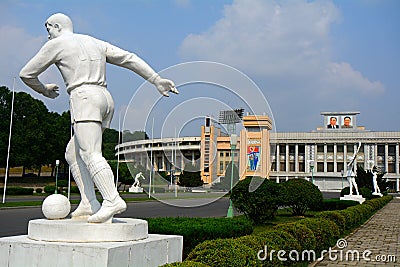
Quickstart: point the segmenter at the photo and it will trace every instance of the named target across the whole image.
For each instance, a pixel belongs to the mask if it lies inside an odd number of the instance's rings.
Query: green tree
[[[366,170],[361,166],[359,165],[357,166],[356,181],[359,188],[365,187],[371,190],[372,191],[374,191],[373,182],[373,175],[371,171],[372,170]],[[377,174],[377,181],[379,188],[382,192],[386,191],[389,186],[388,182],[384,179],[383,178],[386,173],[387,172],[381,171],[380,170]]]
[[[231,185],[231,179],[232,167],[232,163],[230,162],[227,167],[225,172],[225,176],[220,178],[220,182],[212,185],[212,189],[219,190],[223,190],[230,191]],[[233,178],[232,182],[233,188],[239,181],[239,172],[237,167],[235,163],[233,166]]]
[[[102,149],[103,155],[107,160],[116,160],[116,155],[115,157],[116,152],[115,148],[118,143],[118,131],[113,129],[106,129],[103,133]]]
[[[126,130],[122,132],[122,140],[123,142],[127,142],[141,140],[145,140],[149,139],[149,138],[146,132],[142,131],[136,131],[132,133],[130,131]]]
[[[10,167],[21,166],[25,168],[33,168],[38,169],[40,175],[41,166],[46,165],[54,165],[57,158],[63,163],[65,147],[70,137],[70,120],[69,111],[60,115],[54,112],[49,112],[43,102],[34,98],[28,94],[23,92],[15,93],[14,106],[12,135],[10,153]],[[0,153],[1,167],[6,161],[6,155],[8,142],[12,93],[8,88],[4,86],[0,88]]]
[[[11,101],[12,95],[10,91],[7,87],[1,85],[0,90],[0,165],[1,167],[5,167],[8,146],[9,130],[10,121],[11,105]]]
[[[201,179],[201,175],[199,169],[195,166],[189,163],[190,164],[186,164],[182,173],[179,177],[178,185],[188,187],[196,187],[201,186],[203,185],[203,181]]]
[[[11,166],[21,166],[31,168],[40,168],[41,164],[46,163],[47,156],[50,150],[49,147],[49,141],[51,138],[51,134],[49,130],[49,113],[47,108],[42,101],[32,98],[29,94],[22,92],[15,93],[14,111],[13,138],[11,145],[10,162]]]
[[[237,185],[233,189],[230,198],[238,211],[244,213],[247,218],[257,224],[262,223],[266,220],[274,218],[277,211],[282,202],[283,195],[281,185],[273,181],[259,177],[248,177],[243,180],[239,181]],[[250,190],[250,186],[254,178],[255,184],[259,184],[258,188],[253,191]]]
[[[307,210],[317,207],[322,204],[323,198],[322,194],[317,186],[306,180],[302,179],[292,179],[282,183],[283,191],[283,204],[289,207],[294,215],[303,216]]]

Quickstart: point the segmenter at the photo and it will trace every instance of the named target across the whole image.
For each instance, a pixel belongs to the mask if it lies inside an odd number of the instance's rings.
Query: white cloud
[[[0,26],[0,36],[2,36],[2,42],[0,42],[0,63],[0,85],[8,86],[11,89],[13,78],[15,77],[17,82],[16,89],[18,91],[24,91],[29,93],[43,101],[48,106],[50,110],[54,110],[58,112],[64,111],[68,109],[68,103],[66,93],[61,94],[57,101],[53,101],[34,92],[20,81],[19,77],[19,73],[21,69],[37,52],[46,41],[46,37],[45,35],[37,37],[30,35],[23,29],[13,26],[3,25],[5,26]],[[60,75],[55,67],[51,67],[39,77],[45,83],[57,83],[62,89],[64,84]]]
[[[373,82],[356,70],[348,62],[337,63],[332,59],[331,50],[331,25],[340,22],[341,18],[338,8],[330,1],[285,1],[237,0],[231,5],[224,7],[224,16],[209,29],[203,33],[189,35],[183,42],[180,48],[180,54],[185,60],[202,59],[218,61],[233,66],[252,76],[262,77],[279,90],[297,90],[299,86],[308,92],[317,95],[336,95],[338,91],[345,91],[349,93],[377,94],[384,91],[384,85],[379,82]]]
[[[2,42],[0,42],[0,49],[3,53],[0,53],[0,75],[3,79],[3,81],[9,77],[18,77],[19,71],[22,66],[37,52],[40,47],[44,42],[43,37],[33,37],[27,34],[23,29],[10,26],[0,26],[0,34],[2,37]]]

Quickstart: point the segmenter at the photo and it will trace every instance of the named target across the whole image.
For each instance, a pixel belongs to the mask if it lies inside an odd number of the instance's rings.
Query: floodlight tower
[[[230,137],[231,159],[231,175],[230,192],[232,193],[233,184],[234,162],[234,152],[236,149],[237,142],[236,127],[236,123],[238,123],[242,121],[244,110],[242,107],[241,109],[222,111],[220,111],[219,118],[219,123],[222,124],[226,124],[227,126],[228,133]],[[233,207],[232,202],[230,199],[230,204],[228,210],[227,215],[228,219],[233,217]]]

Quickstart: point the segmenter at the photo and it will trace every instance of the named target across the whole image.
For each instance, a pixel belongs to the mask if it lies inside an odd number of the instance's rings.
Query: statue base
[[[57,220],[39,219],[29,221],[28,228],[28,238],[39,241],[60,242],[120,242],[140,240],[148,238],[148,228],[147,221],[138,219],[124,218],[114,218],[111,223],[88,223],[85,221],[70,220],[72,219]]]
[[[13,236],[0,238],[0,266],[15,267],[19,266],[32,267],[48,267],[52,266],[67,267],[90,266],[109,267],[116,266],[158,266],[170,263],[182,261],[183,237],[174,235],[159,235],[147,233],[147,222],[144,220],[146,228],[144,232],[142,220],[119,218],[108,224],[93,224],[68,220],[48,220],[44,219],[31,221],[28,228],[29,235]],[[73,230],[80,233],[81,237],[76,234],[70,238],[64,233]],[[99,231],[105,232],[109,241],[104,241],[104,236],[98,239]],[[42,233],[46,227],[50,227],[49,233]],[[51,240],[51,241],[35,240],[31,238]],[[116,241],[119,239],[131,241]],[[53,241],[67,239],[67,241]],[[122,227],[123,234],[119,233]],[[95,241],[102,239],[103,241]]]
[[[347,200],[358,201],[361,205],[366,199],[361,196],[363,195],[345,195],[342,197],[340,197],[340,200]]]
[[[143,188],[141,187],[130,187],[129,190],[130,193],[143,193]]]
[[[383,195],[381,193],[373,192],[372,195],[377,196],[378,196],[382,197]]]

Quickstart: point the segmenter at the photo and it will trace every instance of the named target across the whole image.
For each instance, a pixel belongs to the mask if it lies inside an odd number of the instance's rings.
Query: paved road
[[[174,205],[168,205],[162,202],[158,201],[128,202],[128,208],[126,212],[115,217],[140,218],[163,217],[222,217],[226,216],[227,211],[229,204],[229,199],[223,198],[214,201],[215,199],[202,199],[184,199],[168,200],[169,203]],[[27,234],[27,228],[29,220],[43,218],[41,207],[33,207],[29,208],[20,208],[0,209],[0,237],[19,235]],[[211,203],[202,206],[198,206],[199,204],[203,204],[207,201]]]

